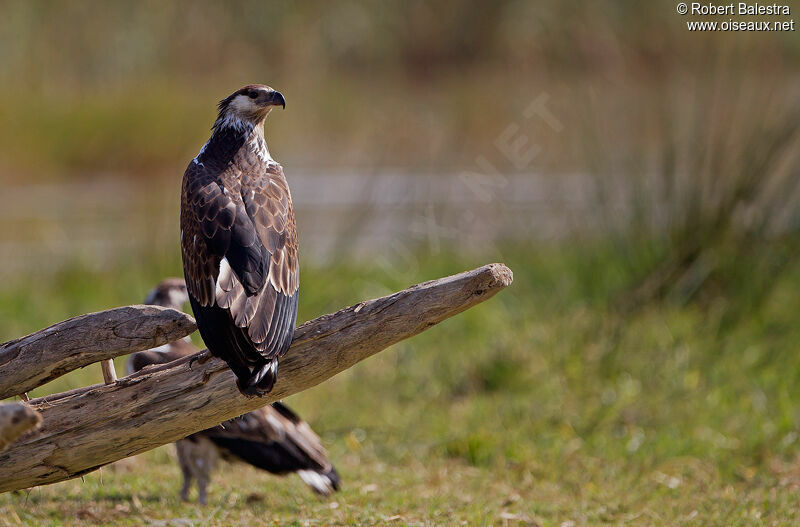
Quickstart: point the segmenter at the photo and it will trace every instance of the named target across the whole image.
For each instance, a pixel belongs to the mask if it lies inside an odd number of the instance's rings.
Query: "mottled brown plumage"
[[[186,283],[200,333],[210,351],[227,362],[236,375],[238,388],[247,395],[263,395],[271,390],[277,373],[277,358],[285,353],[291,342],[296,320],[299,279],[299,266],[295,220],[289,188],[281,166],[271,158],[264,137],[263,123],[272,106],[285,104],[282,94],[262,85],[250,85],[239,90],[219,103],[219,114],[210,139],[188,167],[183,178],[181,212],[181,243]]]
[[[296,473],[315,493],[326,496],[339,489],[340,477],[331,463],[320,439],[307,423],[302,420],[282,402],[276,402],[270,405],[225,422],[218,426],[199,433],[202,437],[207,438],[214,443],[223,458],[230,461],[243,461],[253,466],[277,475]]]
[[[159,349],[149,350],[135,353],[131,355],[127,368],[129,372],[133,372],[138,371],[149,365],[165,364],[186,356],[191,355],[199,351],[193,344],[184,340],[179,340],[166,345]]]
[[[328,495],[339,488],[340,480],[319,438],[308,425],[282,403],[278,403],[250,412],[215,427],[198,432],[176,442],[178,457],[184,479],[181,494],[182,499],[187,500],[193,480],[197,481],[199,502],[206,503],[206,487],[219,457],[232,461],[243,461],[256,467],[278,475],[296,472],[317,494]],[[132,354],[128,363],[129,374],[150,365],[163,364],[199,352],[188,340],[180,340],[155,349]],[[183,279],[165,279],[149,293],[145,302],[181,310],[188,299]]]

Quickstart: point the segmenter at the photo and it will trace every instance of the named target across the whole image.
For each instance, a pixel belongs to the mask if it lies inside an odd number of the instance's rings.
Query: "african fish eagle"
[[[255,84],[241,88],[220,102],[210,138],[184,172],[181,199],[181,243],[184,272],[191,304],[201,336],[212,354],[225,360],[236,376],[238,389],[247,396],[262,396],[272,389],[277,376],[278,360],[289,348],[294,334],[298,305],[299,271],[297,236],[291,196],[281,165],[272,159],[264,137],[264,121],[274,106],[285,106],[284,95],[267,86]]]

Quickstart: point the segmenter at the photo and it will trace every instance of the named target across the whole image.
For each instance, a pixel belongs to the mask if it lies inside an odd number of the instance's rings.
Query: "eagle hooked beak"
[[[276,91],[271,91],[267,96],[265,104],[267,106],[274,106],[281,105],[285,110],[285,98],[280,92]]]

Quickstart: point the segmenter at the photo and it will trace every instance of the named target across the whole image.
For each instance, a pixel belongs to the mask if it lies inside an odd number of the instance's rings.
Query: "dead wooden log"
[[[221,360],[211,357],[208,351],[164,365],[145,369],[110,385],[97,385],[33,400],[29,404],[43,414],[44,422],[40,430],[21,439],[0,455],[0,492],[56,482],[83,475],[113,461],[149,450],[312,387],[397,342],[415,335],[448,318],[489,298],[512,282],[512,272],[503,264],[492,264],[468,272],[420,284],[389,296],[367,301],[308,322],[297,328],[291,348],[280,362],[278,379],[273,392],[262,398],[245,398],[236,389],[234,375]]]
[[[193,318],[177,310],[155,306],[138,305],[122,307],[76,317],[56,324],[27,336],[0,345],[0,399],[21,394],[78,368],[118,356],[159,346],[183,337],[193,332],[196,328]]]
[[[0,406],[0,452],[4,451],[13,442],[24,433],[40,425],[42,419],[40,414],[25,403],[2,403]]]

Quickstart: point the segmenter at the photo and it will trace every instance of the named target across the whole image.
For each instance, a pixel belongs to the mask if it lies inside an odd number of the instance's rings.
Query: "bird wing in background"
[[[229,455],[255,466],[276,474],[295,472],[318,493],[326,495],[339,488],[339,477],[329,460],[320,439],[307,424],[282,403],[277,402],[269,406],[248,413],[223,423],[219,426],[201,432]]]
[[[129,375],[142,369],[147,366],[154,365],[165,364],[196,353],[199,351],[193,344],[181,339],[158,348],[134,353],[129,358],[126,366],[127,374]]]
[[[186,282],[199,327],[217,328],[216,335],[202,334],[210,350],[226,360],[241,366],[237,376],[242,380],[242,367],[252,368],[283,354],[290,345],[296,318],[299,282],[299,268],[296,231],[289,189],[279,164],[250,162],[245,158],[242,162],[229,164],[219,173],[203,164],[194,162],[188,166],[182,200],[182,247]],[[216,309],[225,310],[226,321]]]

